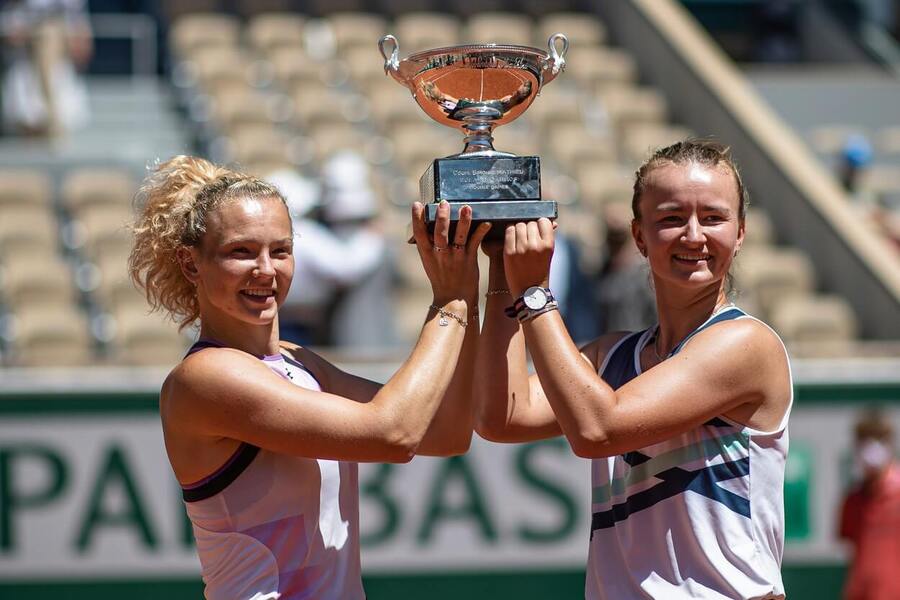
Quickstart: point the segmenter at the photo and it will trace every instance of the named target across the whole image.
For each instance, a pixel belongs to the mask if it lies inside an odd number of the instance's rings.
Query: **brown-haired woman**
[[[504,247],[487,247],[491,263],[487,308],[476,360],[476,389],[480,406],[475,429],[488,440],[519,443],[564,434],[577,455],[592,459],[592,527],[586,583],[586,598],[783,598],[780,570],[783,544],[783,481],[787,444],[787,419],[792,399],[790,370],[784,346],[772,330],[727,301],[727,274],[744,238],[745,189],[727,148],[710,141],[688,140],[657,151],[638,171],[634,188],[632,232],[636,245],[648,261],[657,300],[658,325],[641,332],[607,334],[579,349],[574,345],[546,288],[553,247],[553,225],[546,220],[507,227]],[[533,358],[536,374],[528,377],[525,346]],[[512,317],[503,312],[513,298]]]
[[[453,243],[449,239],[449,206],[441,205],[433,242],[425,229],[421,204],[412,209],[415,242],[435,296],[422,332],[409,358],[384,386],[347,374],[307,349],[279,341],[278,310],[292,282],[293,268],[291,219],[279,190],[260,180],[193,157],[178,156],[160,165],[141,188],[142,211],[137,221],[129,270],[153,307],[167,312],[184,327],[199,319],[200,340],[168,376],[161,391],[160,404],[166,449],[193,524],[208,599],[363,598],[358,547],[358,495],[356,461],[407,462],[415,453],[444,455],[466,452],[472,432],[471,361],[478,284],[476,250],[488,226],[478,227],[467,243],[472,210],[463,209]]]

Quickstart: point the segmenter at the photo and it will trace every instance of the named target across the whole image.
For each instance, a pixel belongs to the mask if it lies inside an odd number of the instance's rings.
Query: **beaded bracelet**
[[[448,317],[449,318],[453,319],[459,323],[462,328],[467,328],[467,321],[460,316],[435,305],[431,304],[428,308],[435,310],[440,315],[439,326],[445,326],[449,325]]]

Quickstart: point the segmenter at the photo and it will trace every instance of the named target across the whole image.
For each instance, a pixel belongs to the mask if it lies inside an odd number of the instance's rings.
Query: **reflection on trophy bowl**
[[[523,46],[492,44],[465,45],[441,48],[416,53],[402,60],[399,59],[399,44],[393,36],[387,35],[380,40],[379,46],[385,59],[385,71],[410,90],[419,106],[435,121],[460,130],[469,137],[465,153],[493,151],[491,133],[493,128],[514,121],[530,106],[542,87],[554,79],[564,67],[568,40],[561,34],[556,34],[548,40],[549,51]],[[557,50],[557,42],[562,42],[562,51]],[[393,46],[389,55],[388,44]]]
[[[451,220],[457,220],[459,208],[468,203],[473,209],[473,222],[490,221],[494,224],[488,237],[502,237],[505,223],[557,216],[557,202],[541,200],[539,157],[533,156],[521,157],[494,150],[492,132],[495,127],[511,122],[528,108],[543,87],[563,71],[568,42],[563,34],[555,34],[548,40],[548,51],[522,46],[491,44],[466,45],[440,48],[416,53],[403,60],[399,60],[399,43],[394,36],[386,35],[379,42],[379,48],[385,60],[385,72],[410,90],[418,105],[435,121],[465,133],[465,149],[459,154],[434,160],[420,179],[420,196],[426,207],[426,220],[433,225],[439,201],[445,200],[451,203]]]

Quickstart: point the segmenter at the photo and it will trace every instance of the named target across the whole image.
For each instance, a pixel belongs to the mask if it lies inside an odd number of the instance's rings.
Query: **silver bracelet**
[[[448,318],[455,320],[459,323],[461,327],[466,328],[468,323],[461,316],[451,312],[432,304],[428,308],[435,310],[440,316],[439,325],[443,327],[449,325]]]

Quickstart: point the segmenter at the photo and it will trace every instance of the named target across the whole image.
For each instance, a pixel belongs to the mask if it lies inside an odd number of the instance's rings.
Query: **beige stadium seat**
[[[548,14],[540,18],[535,28],[536,38],[535,42],[540,48],[544,48],[550,36],[556,33],[562,33],[566,35],[569,41],[571,49],[584,46],[596,46],[601,45],[607,40],[606,28],[595,15],[588,13],[566,12]]]
[[[347,119],[343,111],[345,99],[340,93],[323,86],[318,86],[299,84],[290,92],[294,108],[294,121],[304,127],[314,127],[318,125],[329,123],[346,123]]]
[[[34,204],[44,206],[50,205],[52,190],[51,182],[48,176],[36,169],[18,169],[2,168],[0,172],[0,209],[9,206],[16,206],[24,204]]]
[[[39,306],[32,306],[17,311],[13,314],[14,334],[12,355],[14,364],[27,367],[42,366],[46,367],[81,366],[90,364],[93,360],[93,339],[89,332],[87,320],[84,314],[72,304],[55,306],[51,311]]]
[[[419,107],[409,91],[392,80],[385,80],[383,84],[375,86],[371,89],[368,95],[370,99],[370,115],[375,124],[388,133],[396,126],[408,123],[427,123],[431,120]]]
[[[229,138],[233,148],[233,159],[240,164],[252,164],[256,163],[288,161],[288,139],[273,126],[258,126],[246,127],[236,130]]]
[[[534,132],[514,127],[501,127],[493,131],[494,140],[493,144],[495,149],[502,152],[509,152],[521,156],[526,156],[539,155],[541,147],[539,138]],[[455,138],[457,145],[454,153],[462,152],[464,148],[464,136],[458,133],[459,137]],[[453,135],[453,131],[448,129],[448,134]]]
[[[763,318],[768,316],[775,307],[786,299],[798,295],[809,295],[815,287],[815,272],[810,258],[803,252],[795,249],[774,247],[750,247],[741,250],[734,262],[733,269],[736,289],[764,312]]]
[[[99,277],[97,281],[97,286],[93,291],[95,299],[103,306],[110,310],[123,305],[127,306],[139,305],[143,308],[147,308],[147,304],[143,295],[138,292],[128,273],[128,254],[108,254],[96,257],[95,264],[99,271]]]
[[[618,85],[601,90],[597,96],[610,119],[621,135],[628,127],[639,124],[651,124],[660,125],[666,123],[668,116],[668,108],[664,96],[656,90],[648,88],[640,88],[627,85]]]
[[[770,217],[763,209],[757,208],[750,208],[745,215],[745,237],[743,243],[743,248],[764,247],[768,247],[774,245],[775,241],[774,227]]]
[[[533,25],[530,18],[522,14],[506,12],[480,12],[474,14],[468,19],[463,36],[466,43],[486,43],[509,44],[531,46],[533,38]]]
[[[894,125],[882,128],[875,136],[875,141],[876,151],[879,156],[889,157],[895,157],[900,156],[900,125]]]
[[[691,136],[691,131],[683,127],[664,124],[646,123],[634,123],[624,130],[622,137],[622,146],[624,157],[628,165],[636,168],[649,158],[656,150],[685,139]]]
[[[250,19],[245,29],[245,36],[252,46],[265,55],[271,55],[272,51],[279,48],[286,48],[295,52],[302,52],[305,41],[305,18],[295,13],[285,12],[258,13]]]
[[[771,309],[769,317],[770,323],[789,345],[793,343],[803,344],[808,352],[811,346],[825,345],[820,351],[828,353],[830,346],[844,344],[856,338],[858,331],[858,322],[852,309],[844,298],[830,295],[797,295],[784,299]]]
[[[33,240],[46,245],[55,251],[59,235],[56,218],[50,208],[45,206],[24,204],[20,206],[0,206],[0,244],[3,244],[5,250],[11,245],[24,240]],[[4,261],[5,256],[0,255],[0,263]]]
[[[286,46],[281,46],[273,49],[269,52],[268,57],[273,69],[274,76],[283,89],[290,89],[300,83],[305,83],[317,85],[321,85],[323,80],[322,76],[324,67],[322,63],[295,48]]]
[[[31,257],[25,256],[4,262],[2,272],[2,294],[5,298],[8,306],[15,307],[30,306],[55,307],[72,303],[75,297],[75,289],[71,268],[57,256],[44,256],[40,264]]]
[[[831,155],[838,154],[843,148],[847,141],[850,137],[859,135],[868,137],[868,131],[859,124],[835,123],[820,125],[809,130],[807,136],[812,147],[815,151],[822,154]]]
[[[177,54],[183,58],[191,55],[199,49],[214,48],[227,48],[234,47],[239,43],[240,24],[234,17],[220,13],[199,13],[197,14],[185,15],[177,19],[171,28],[170,39],[173,47]]]
[[[629,189],[632,184],[632,178],[629,171],[623,169],[619,164],[612,162],[601,162],[593,163],[583,162],[578,167],[574,175],[578,185],[580,201],[586,208],[599,211],[608,202],[621,199],[623,189]]]
[[[117,311],[113,316],[115,320],[114,334],[110,344],[114,361],[123,364],[148,366],[149,365],[175,365],[182,359],[187,349],[187,339],[179,333],[177,325],[158,313],[149,314],[149,308],[134,305],[130,308]]]
[[[584,90],[601,91],[606,88],[625,85],[633,86],[638,79],[638,69],[635,61],[631,55],[619,49],[596,46],[572,47],[566,57],[566,67],[565,76],[579,83]]]
[[[246,51],[239,48],[227,47],[210,47],[197,50],[183,62],[195,76],[201,87],[205,89],[225,81],[243,82],[248,84],[254,81],[257,67]]]
[[[384,62],[378,51],[366,46],[359,45],[348,48],[343,52],[341,58],[354,84],[368,95],[375,86],[379,86],[382,81],[388,81],[397,87],[402,87],[384,72]]]
[[[574,87],[565,85],[563,81],[555,81],[542,90],[540,94],[519,120],[539,128],[545,132],[551,131],[562,123],[583,123],[582,99]]]
[[[557,161],[564,170],[574,172],[581,162],[614,162],[617,157],[617,148],[613,139],[609,136],[595,135],[587,132],[581,124],[561,124],[547,131],[545,148],[548,154]]]
[[[93,207],[80,213],[77,220],[73,221],[73,228],[77,231],[77,235],[82,251],[87,258],[95,260],[100,256],[107,254],[122,255],[130,252],[133,238],[129,225],[134,218],[128,207],[115,208],[109,207]]]
[[[374,54],[378,55],[376,47],[377,42],[388,30],[388,25],[386,19],[380,15],[357,12],[345,12],[332,14],[327,18],[332,30],[339,54],[348,47],[357,46],[371,47]]]
[[[462,135],[455,138],[453,132],[449,128],[445,131],[435,125],[411,122],[411,123],[397,125],[391,133],[391,138],[394,143],[394,159],[403,170],[411,169],[421,175],[431,160],[442,156],[446,156],[462,151]]]
[[[270,125],[272,122],[266,109],[265,97],[258,92],[249,88],[244,88],[243,92],[237,91],[242,88],[235,88],[234,93],[221,93],[215,98],[211,100],[211,104],[213,117],[222,130],[229,131],[248,125]]]
[[[861,189],[871,191],[876,193],[900,191],[900,165],[888,164],[875,164],[863,171],[860,177],[859,185]]]
[[[129,206],[137,189],[137,183],[129,172],[121,169],[103,168],[85,168],[71,170],[64,179],[61,186],[61,196],[63,205],[69,210],[71,214],[76,214],[89,207],[96,206]]]
[[[336,123],[325,123],[313,126],[308,132],[313,145],[316,160],[321,162],[340,150],[360,150],[367,138],[359,131],[348,124]]]
[[[460,39],[461,23],[457,17],[445,13],[427,12],[414,12],[399,15],[395,21],[392,33],[396,36],[400,44],[400,52],[403,57],[423,50],[459,44]]]

